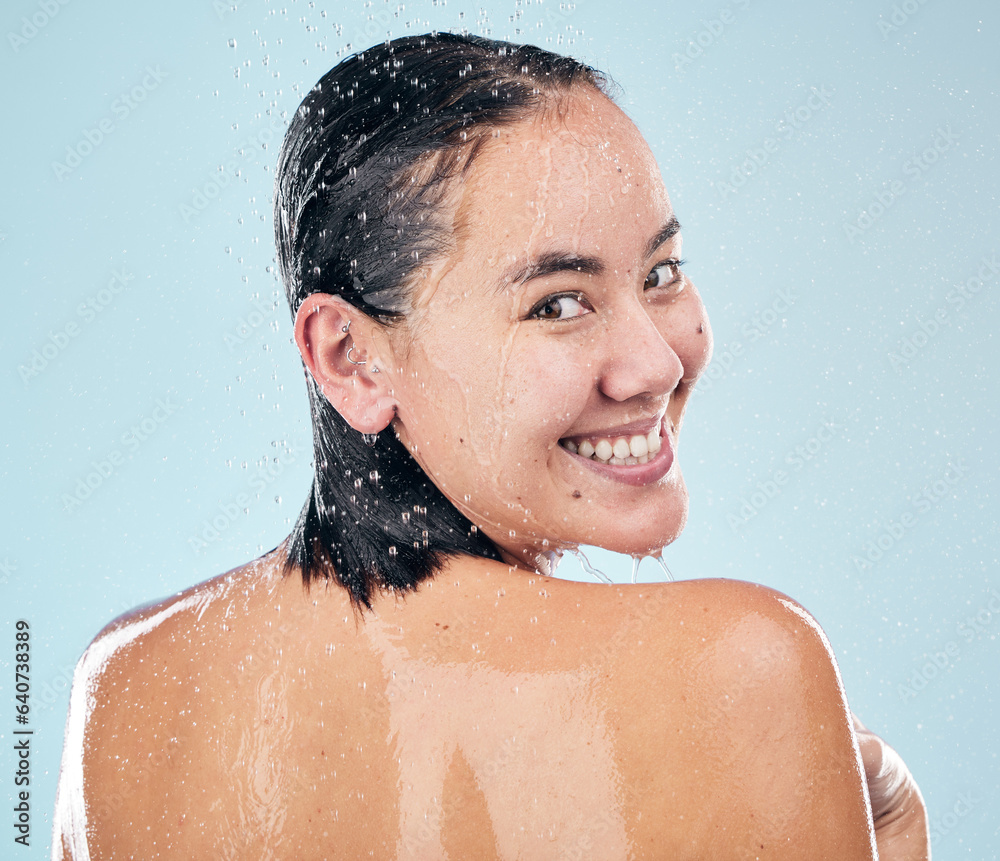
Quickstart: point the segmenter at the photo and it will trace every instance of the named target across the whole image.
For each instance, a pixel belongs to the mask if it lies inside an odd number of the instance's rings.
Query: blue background
[[[1000,273],[987,266],[1000,252],[997,143],[1000,138],[1000,6],[987,0],[878,2],[747,0],[615,4],[536,2],[289,3],[183,1],[158,5],[18,0],[4,5],[0,65],[6,98],[0,238],[7,323],[0,332],[4,509],[0,577],[6,656],[18,617],[32,624],[33,848],[6,857],[46,858],[71,668],[90,639],[112,617],[242,563],[280,542],[305,497],[310,474],[309,420],[301,369],[273,270],[272,172],[285,119],[311,85],[344,55],[385,37],[450,28],[549,46],[603,67],[622,88],[620,101],[652,144],[685,231],[688,269],[705,297],[716,335],[716,357],[690,408],[680,452],[692,499],[690,526],[665,557],[678,578],[721,576],[758,581],[786,592],[808,607],[830,635],[854,711],[895,744],[916,774],[929,804],[937,858],[996,857],[998,795],[996,726],[1000,577],[997,572],[997,387]],[[5,659],[0,685],[3,793],[13,798],[13,669]],[[616,579],[628,580],[631,562],[594,551],[590,558]],[[569,559],[560,575],[587,576]],[[639,579],[659,575],[647,561]]]

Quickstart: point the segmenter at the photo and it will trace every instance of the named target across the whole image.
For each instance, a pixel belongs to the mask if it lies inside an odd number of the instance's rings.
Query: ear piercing
[[[346,358],[352,364],[356,366],[362,366],[368,363],[365,361],[357,361],[352,358],[352,354],[354,350],[354,345],[352,344],[347,353]],[[343,334],[348,334],[351,323],[350,319],[342,328]],[[370,372],[375,373],[379,373],[379,369],[373,365]]]

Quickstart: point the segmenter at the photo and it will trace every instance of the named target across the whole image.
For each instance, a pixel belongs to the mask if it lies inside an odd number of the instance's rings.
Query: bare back
[[[406,599],[383,595],[370,614],[356,615],[339,586],[304,588],[297,577],[281,578],[273,555],[109,626],[85,654],[75,682],[55,827],[66,857],[376,859],[872,858],[871,841],[862,778],[836,670],[816,623],[790,601],[761,587],[721,580],[638,587],[581,584],[522,574],[497,563],[462,558]]]

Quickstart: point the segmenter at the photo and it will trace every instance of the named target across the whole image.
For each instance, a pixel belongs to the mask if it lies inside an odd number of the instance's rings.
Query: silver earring
[[[357,361],[351,358],[354,349],[354,345],[352,344],[347,353],[346,359],[353,365],[358,366],[365,365],[367,361]]]

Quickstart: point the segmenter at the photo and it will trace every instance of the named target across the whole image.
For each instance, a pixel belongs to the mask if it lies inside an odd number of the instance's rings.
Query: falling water
[[[611,584],[613,582],[609,577],[591,564],[581,549],[571,551],[576,555],[585,571],[600,582]]]
[[[674,582],[674,577],[661,554],[655,557],[651,556],[632,556],[630,583],[637,583],[638,570],[643,560],[647,558],[653,558],[662,570],[666,582]],[[614,582],[611,578],[591,563],[582,550],[576,549],[571,552],[576,556],[585,572],[593,577],[599,582],[609,584]]]

